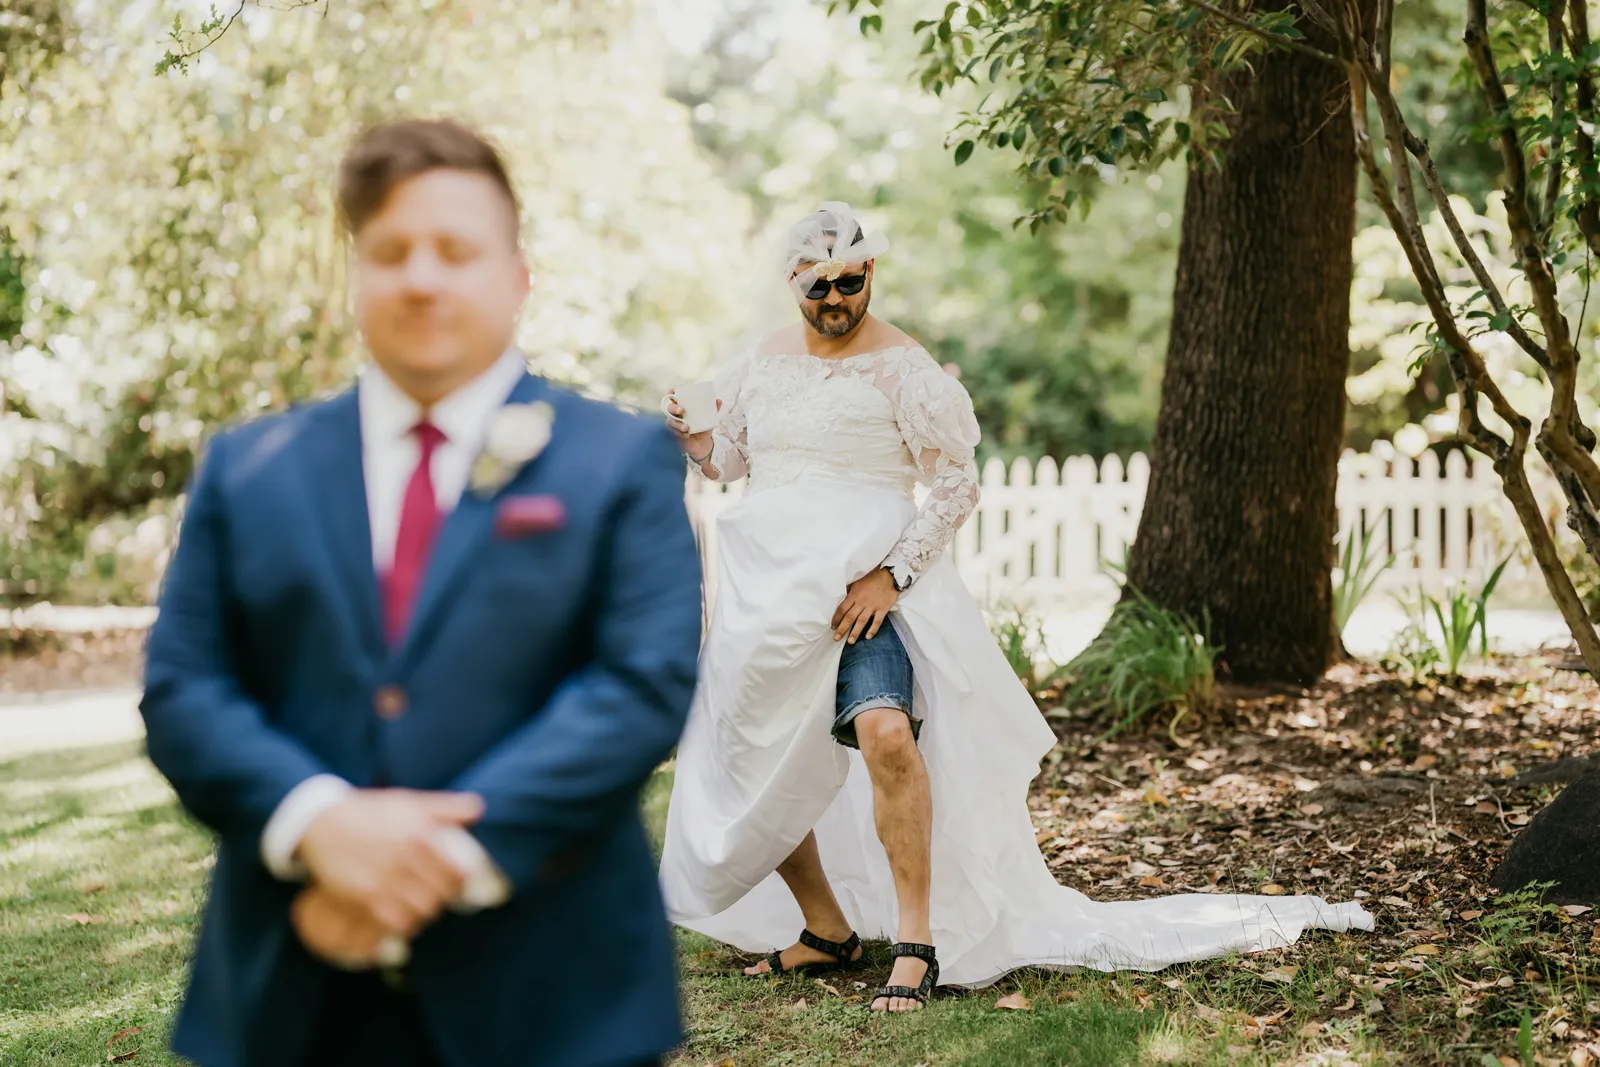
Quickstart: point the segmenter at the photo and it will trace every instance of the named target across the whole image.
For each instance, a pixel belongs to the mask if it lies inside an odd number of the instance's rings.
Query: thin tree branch
[[[176,66],[180,71],[186,70],[186,63],[210,48],[225,36],[253,0],[238,0],[238,4],[218,28],[201,33],[203,41],[193,48],[183,47],[177,52],[169,51],[157,66],[158,75]],[[286,0],[286,5],[278,10],[291,10],[323,3],[326,16],[329,0]],[[175,29],[170,36],[181,46],[183,42]],[[262,0],[254,0],[259,6]]]
[[[1469,0],[1466,42],[1483,94],[1499,127],[1498,138],[1506,172],[1505,200],[1508,223],[1521,267],[1531,287],[1535,309],[1544,329],[1549,359],[1548,373],[1552,389],[1549,413],[1541,427],[1540,436],[1560,462],[1555,472],[1560,476],[1564,466],[1583,489],[1583,494],[1567,497],[1572,508],[1592,511],[1600,500],[1600,468],[1591,452],[1579,445],[1572,426],[1580,420],[1576,405],[1577,354],[1564,314],[1560,311],[1556,281],[1537,235],[1527,199],[1527,168],[1508,98],[1491,51],[1487,25],[1487,0]]]
[[[1592,136],[1588,131],[1596,119],[1596,92],[1593,76],[1587,68],[1580,68],[1576,77],[1576,102],[1579,121],[1575,135],[1578,159],[1578,207],[1574,215],[1591,253],[1600,254],[1600,205],[1594,192],[1596,182],[1600,180],[1600,172],[1596,166],[1596,147]],[[1590,42],[1586,0],[1569,0],[1571,54],[1580,59],[1587,54]]]
[[[1302,0],[1300,8],[1311,21],[1335,38],[1339,37],[1339,27],[1333,16],[1328,13],[1319,0]]]
[[[1291,38],[1258,27],[1246,18],[1216,6],[1204,0],[1179,0],[1183,4],[1201,10],[1249,32],[1258,37],[1281,48],[1289,50],[1324,63],[1332,64],[1344,70],[1344,62],[1337,56]]]
[[[1560,556],[1526,475],[1525,458],[1532,423],[1513,408],[1488,373],[1485,363],[1457,324],[1416,217],[1415,202],[1402,206],[1395,192],[1403,188],[1399,176],[1410,168],[1404,152],[1394,153],[1397,174],[1394,188],[1377,160],[1369,131],[1366,96],[1369,87],[1378,101],[1387,139],[1392,143],[1398,134],[1397,121],[1401,117],[1385,82],[1374,80],[1379,71],[1370,60],[1354,60],[1348,65],[1352,96],[1352,123],[1359,158],[1377,200],[1401,244],[1444,344],[1460,401],[1461,435],[1478,451],[1490,457],[1529,541],[1538,565],[1588,668],[1600,672],[1600,636],[1588,622],[1587,614]],[[1510,443],[1483,425],[1476,409],[1481,394],[1513,433]]]
[[[1426,142],[1406,128],[1404,132],[1406,147],[1419,164],[1433,200],[1458,250],[1497,314],[1506,318],[1509,324],[1506,331],[1531,358],[1548,372],[1550,365],[1549,356],[1545,350],[1511,314],[1508,305],[1467,234],[1449,200]]]
[[[1563,78],[1556,76],[1551,79],[1551,135],[1548,143],[1546,184],[1538,233],[1542,245],[1547,243],[1556,219],[1556,207],[1560,194],[1563,177],[1563,165],[1564,133],[1562,128],[1566,107],[1566,84]],[[1563,51],[1562,15],[1560,0],[1550,0],[1546,18],[1549,48],[1552,56],[1559,58]]]
[[[1377,0],[1374,32],[1372,38],[1376,55],[1374,64],[1383,77],[1383,83],[1386,87],[1392,70],[1392,59],[1391,42],[1393,15],[1393,0]]]

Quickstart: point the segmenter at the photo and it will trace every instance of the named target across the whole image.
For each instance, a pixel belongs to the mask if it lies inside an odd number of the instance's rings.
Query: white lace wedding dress
[[[922,349],[898,348],[837,361],[796,354],[751,356],[719,383],[725,414],[712,461],[723,481],[749,476],[747,491],[719,520],[718,592],[702,656],[700,686],[678,754],[660,877],[673,921],[753,953],[791,945],[804,922],[775,869],[814,826],[829,879],[853,928],[865,938],[895,936],[896,908],[891,872],[874,828],[870,782],[859,753],[837,745],[830,734],[841,645],[831,639],[830,620],[849,583],[884,563],[917,579],[890,616],[914,663],[916,712],[933,796],[932,930],[946,985],[983,986],[1023,966],[1157,969],[1172,963],[1286,945],[1307,928],[1372,929],[1372,917],[1355,904],[1329,904],[1320,898],[1190,894],[1133,902],[1097,903],[1054,880],[1037,847],[1025,798],[1054,736],[1003,656],[944,549],[978,499],[974,452],[979,433],[967,392]],[[920,510],[912,499],[918,481],[929,487]]]

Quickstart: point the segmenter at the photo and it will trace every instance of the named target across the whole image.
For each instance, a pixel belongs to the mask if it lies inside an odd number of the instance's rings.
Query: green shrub
[[[1168,732],[1176,739],[1176,724],[1186,713],[1205,711],[1214,702],[1215,664],[1221,650],[1208,639],[1208,619],[1198,624],[1188,615],[1161,607],[1137,590],[1127,587],[1123,599],[1098,637],[1064,669],[1066,684],[1062,699],[1066,706],[1087,710],[1106,724],[1109,737],[1147,716],[1169,709],[1174,713]]]

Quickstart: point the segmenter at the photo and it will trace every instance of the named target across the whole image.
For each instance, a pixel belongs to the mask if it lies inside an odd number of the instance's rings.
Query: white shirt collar
[[[439,401],[427,412],[428,420],[441,430],[450,444],[472,448],[481,440],[490,417],[505,401],[526,370],[526,361],[520,350],[512,347],[482,373]],[[369,363],[360,374],[358,396],[364,439],[367,445],[404,438],[423,418],[424,408],[407,394],[375,363]]]

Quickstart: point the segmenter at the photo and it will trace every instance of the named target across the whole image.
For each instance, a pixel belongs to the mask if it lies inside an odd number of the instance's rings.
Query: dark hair
[[[451,169],[483,174],[492,180],[508,198],[512,211],[514,241],[520,207],[501,156],[489,141],[463,124],[448,120],[407,119],[376,126],[361,134],[347,152],[339,168],[337,195],[339,211],[352,236],[378,213],[394,188],[404,181],[435,169]]]

